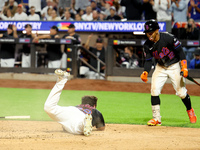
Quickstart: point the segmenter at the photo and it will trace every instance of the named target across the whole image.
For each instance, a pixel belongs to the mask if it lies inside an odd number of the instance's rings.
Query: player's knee
[[[181,89],[182,88],[176,90],[176,95],[180,97],[182,99],[184,99],[185,98],[187,94],[187,90]]]
[[[160,95],[160,91],[153,89],[151,89],[151,95],[154,96],[159,96]]]
[[[178,96],[182,99],[184,99],[185,98],[187,94],[185,93],[177,92],[177,96]]]
[[[50,113],[51,111],[51,107],[47,104],[45,103],[44,108],[44,110],[46,113]]]

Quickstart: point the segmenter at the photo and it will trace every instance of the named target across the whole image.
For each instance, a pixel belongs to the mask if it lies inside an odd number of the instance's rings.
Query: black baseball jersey
[[[30,50],[31,44],[30,43],[28,44],[23,44],[22,52],[26,54],[30,54]],[[23,38],[32,38],[32,35],[22,34],[18,37]]]
[[[55,61],[56,60],[60,60],[62,56],[61,48],[60,44],[47,44],[47,49],[46,47],[47,52],[48,60]],[[51,39],[55,39],[55,36],[57,35],[51,35]]]
[[[89,113],[87,114],[92,114],[92,126],[96,126],[96,128],[104,127],[105,125],[105,124],[103,116],[100,111],[99,111],[93,107],[89,106],[91,105],[86,104],[83,104],[76,106],[77,108],[86,114]]]
[[[0,54],[0,58],[7,59],[16,57],[15,56],[15,48],[16,44],[8,43],[2,43],[1,46]],[[14,38],[13,33],[10,34],[4,33],[2,38]]]
[[[181,60],[186,59],[185,55],[182,48],[181,44],[178,39],[175,38],[172,34],[166,33],[159,33],[160,35],[160,39],[155,43],[151,41],[148,38],[144,44],[145,65],[144,68],[145,71],[149,72],[151,67],[149,67],[149,64],[152,63],[152,59],[154,56],[156,63],[157,63],[162,66],[167,67],[171,65],[180,61]]]
[[[104,62],[105,62],[105,49],[103,46],[102,50],[97,50],[97,49],[93,47],[89,47],[89,51],[90,51],[94,54],[101,60]],[[90,56],[89,62],[91,66],[92,66],[97,69],[97,62],[98,64],[97,59],[93,58],[95,57]],[[105,70],[101,70],[101,69],[103,66],[100,62],[100,72],[103,73],[104,71]],[[89,69],[92,71],[93,71],[91,68]]]

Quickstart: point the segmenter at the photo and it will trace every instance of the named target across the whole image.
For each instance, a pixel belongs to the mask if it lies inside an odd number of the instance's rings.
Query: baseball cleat
[[[157,121],[154,119],[152,119],[148,121],[147,124],[149,126],[161,126],[161,121],[160,123],[157,119]]]
[[[191,110],[187,110],[188,115],[191,123],[196,123],[197,119],[197,117],[196,116],[193,108],[189,109]]]
[[[69,73],[65,71],[60,70],[62,69],[57,69],[56,68],[55,73],[57,76],[65,77],[66,78],[70,76],[70,73]]]
[[[92,128],[92,115],[90,114],[86,114],[85,117],[84,123],[84,127],[83,132],[85,136],[89,136],[91,134]]]

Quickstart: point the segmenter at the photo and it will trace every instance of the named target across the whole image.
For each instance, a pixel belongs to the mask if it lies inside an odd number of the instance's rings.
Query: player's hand
[[[39,38],[37,37],[35,37],[32,42],[34,43],[38,43],[39,42]]]
[[[14,25],[12,26],[13,30],[13,31],[17,31],[17,27]]]
[[[181,63],[182,68],[181,71],[181,75],[186,78],[188,75],[187,62],[187,60],[182,60]]]
[[[89,40],[92,38],[93,34],[90,34],[88,37]]]
[[[147,80],[148,73],[149,72],[145,71],[140,75],[142,76],[140,76],[142,80],[146,83],[147,83],[148,79]]]

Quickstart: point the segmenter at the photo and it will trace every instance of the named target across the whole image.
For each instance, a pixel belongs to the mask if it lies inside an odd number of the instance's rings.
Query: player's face
[[[103,47],[103,43],[96,43],[96,46],[97,50],[101,50]]]
[[[158,30],[157,30],[150,32],[146,33],[147,36],[150,41],[157,42],[158,40]]]
[[[26,29],[25,27],[25,30],[27,34],[31,34],[32,30],[32,29],[29,25]]]
[[[7,29],[7,33],[10,34],[14,31],[13,30],[8,28]]]

